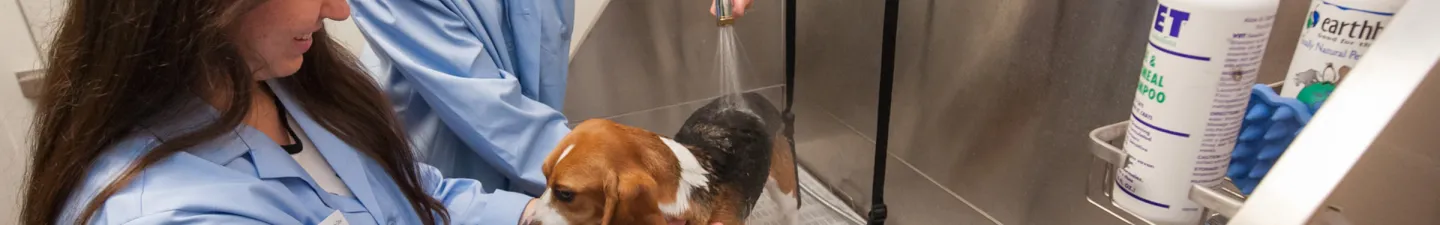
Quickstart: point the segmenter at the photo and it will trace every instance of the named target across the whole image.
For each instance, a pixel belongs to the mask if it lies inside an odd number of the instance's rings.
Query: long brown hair
[[[230,132],[242,123],[251,102],[249,91],[257,84],[234,43],[227,40],[224,31],[243,13],[256,5],[256,1],[145,0],[122,1],[71,0],[50,51],[45,94],[40,98],[33,126],[33,151],[22,208],[22,224],[53,224],[68,207],[79,207],[66,204],[99,156],[112,145],[129,136],[153,116],[170,112],[186,95],[203,95],[210,99],[222,99],[219,118],[202,128],[165,140],[135,161],[86,204],[75,222],[79,224],[87,223],[108,198],[127,185],[141,171],[164,158]],[[279,88],[290,90],[303,108],[323,126],[360,152],[375,160],[391,177],[425,224],[448,223],[449,217],[443,205],[422,190],[417,165],[392,109],[374,81],[360,69],[354,57],[322,31],[314,34],[314,43],[298,73],[280,80]]]

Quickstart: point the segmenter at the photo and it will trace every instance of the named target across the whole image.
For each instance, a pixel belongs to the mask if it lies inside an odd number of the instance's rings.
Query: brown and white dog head
[[[665,224],[665,217],[684,218],[691,207],[691,192],[704,189],[709,182],[706,171],[685,146],[652,132],[601,119],[592,119],[581,123],[559,143],[543,164],[542,170],[547,179],[547,189],[537,202],[532,225],[608,224]]]

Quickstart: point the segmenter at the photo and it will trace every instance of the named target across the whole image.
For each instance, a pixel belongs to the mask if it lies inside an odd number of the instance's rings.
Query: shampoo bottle
[[[1406,0],[1313,0],[1302,28],[1300,37],[1281,92],[1281,97],[1300,98],[1303,102],[1319,96],[1302,95],[1302,93],[1324,94],[1326,90],[1333,89],[1351,70],[1376,38],[1386,29],[1394,13],[1398,11]]]
[[[1259,68],[1278,5],[1278,0],[1159,0],[1149,31],[1146,53],[1144,57],[1124,148],[1130,156],[1118,171],[1113,198],[1117,205],[1153,223],[1198,225],[1203,208],[1188,199],[1188,191],[1193,183],[1213,187],[1223,180],[1249,98],[1251,88]]]

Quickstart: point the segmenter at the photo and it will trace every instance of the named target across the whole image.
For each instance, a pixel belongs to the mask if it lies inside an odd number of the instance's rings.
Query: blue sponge
[[[1274,165],[1276,161],[1303,127],[1308,123],[1315,111],[1310,107],[1298,100],[1279,96],[1273,89],[1265,85],[1257,84],[1252,87],[1252,93],[1248,106],[1226,176],[1230,178],[1244,194],[1249,195]]]

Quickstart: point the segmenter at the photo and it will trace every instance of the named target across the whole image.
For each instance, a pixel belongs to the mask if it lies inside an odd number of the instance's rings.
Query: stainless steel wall
[[[711,0],[658,1],[654,0],[611,0],[584,43],[576,52],[571,63],[566,102],[563,113],[573,122],[591,118],[608,118],[665,133],[673,133],[690,112],[704,104],[703,100],[720,95],[718,78],[713,72],[718,32],[714,17],[707,12]],[[735,32],[749,62],[741,79],[745,90],[761,92],[772,100],[781,100],[783,81],[783,34],[779,1],[759,1],[755,9],[735,24]]]
[[[965,1],[935,0],[902,0],[898,33],[895,94],[892,122],[891,159],[887,193],[891,216],[897,224],[1117,224],[1124,223],[1087,202],[1083,195],[1087,165],[1092,161],[1083,148],[1087,130],[1124,119],[1133,95],[1148,24],[1153,19],[1154,1],[1114,0],[987,0]],[[873,137],[882,1],[801,1],[799,12],[797,104],[811,105],[842,122],[837,128],[858,134],[825,140],[824,152],[800,146],[801,160],[816,171],[817,175],[853,198],[858,211],[868,208],[870,137]],[[1307,0],[1284,0],[1264,64],[1261,81],[1271,82],[1280,80],[1293,48]],[[806,118],[798,118],[804,128]]]
[[[892,224],[1119,224],[1124,223],[1085,201],[1084,181],[1091,156],[1084,151],[1086,130],[1123,120],[1133,95],[1146,34],[1156,2],[1149,0],[902,0],[900,12],[895,96],[887,194]],[[703,11],[710,0],[612,0],[572,62],[570,84],[565,113],[573,121],[589,118],[609,118],[664,133],[673,132],[687,114],[719,91],[712,71],[715,35],[713,19]],[[868,210],[883,1],[799,1],[797,20],[796,140],[800,163],[847,200],[858,213]],[[746,86],[779,101],[783,69],[783,45],[779,0],[761,0],[735,27],[752,65],[744,78]],[[1262,69],[1262,82],[1279,81],[1288,62],[1308,0],[1285,0]]]

